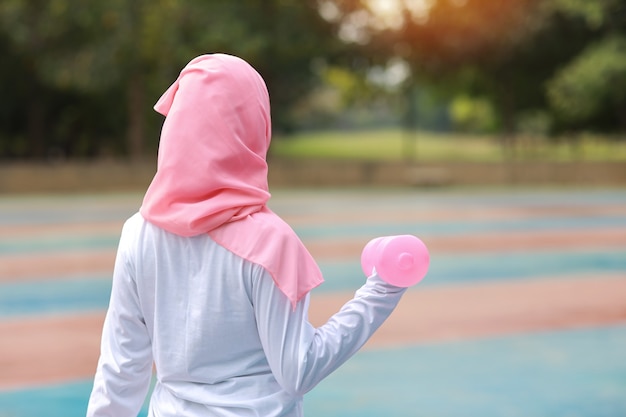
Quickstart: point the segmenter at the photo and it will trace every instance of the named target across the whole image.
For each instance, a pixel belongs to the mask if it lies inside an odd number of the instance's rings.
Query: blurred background
[[[0,6],[0,94],[0,159],[4,165],[18,161],[57,163],[71,161],[154,161],[162,119],[151,107],[189,60],[202,53],[222,52],[241,56],[257,68],[268,84],[273,105],[274,156],[417,161],[451,160],[490,162],[515,159],[565,161],[569,160],[626,161],[626,4],[620,0],[386,0],[244,0],[233,2],[199,0],[107,1],[50,0],[46,2],[3,0]]]
[[[375,236],[410,233],[420,236],[431,250],[431,268],[424,282],[408,291],[400,307],[360,353],[305,398],[309,415],[340,416],[626,417],[626,3],[622,0],[95,0],[1,0],[0,9],[0,417],[84,416],[98,354],[101,326],[108,303],[116,247],[123,222],[136,211],[154,173],[162,118],[151,108],[191,58],[213,51],[238,55],[252,64],[266,80],[272,101],[273,140],[270,152],[270,207],[289,222],[319,263],[327,282],[312,294],[311,320],[321,325],[364,281],[358,258],[364,245]]]

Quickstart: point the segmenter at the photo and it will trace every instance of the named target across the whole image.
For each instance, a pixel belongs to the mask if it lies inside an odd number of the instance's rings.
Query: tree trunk
[[[418,90],[415,82],[412,80],[405,93],[405,106],[404,124],[406,132],[403,149],[404,159],[408,162],[415,162],[417,155],[417,141],[418,119],[418,107],[417,98]]]
[[[502,124],[501,138],[501,142],[504,155],[507,159],[515,157],[515,147],[516,143],[515,132],[515,121],[516,109],[515,98],[511,90],[507,88],[506,81],[500,84],[498,99]]]
[[[137,161],[143,158],[145,129],[144,107],[145,99],[145,93],[141,74],[136,73],[131,76],[128,86],[128,125],[127,136],[128,150],[131,161]]]
[[[28,110],[28,116],[27,139],[28,147],[27,156],[33,158],[42,159],[45,155],[45,106],[41,98],[41,94],[35,94],[37,93],[31,95]]]
[[[134,0],[128,3],[128,10],[129,16],[131,41],[129,65],[129,78],[127,86],[128,124],[127,137],[128,153],[131,161],[135,162],[142,159],[144,150],[145,120],[144,116],[145,112],[145,92],[144,79],[142,71],[139,36],[143,24],[142,19],[145,2],[141,0]]]
[[[619,133],[622,138],[626,139],[626,104],[622,105],[617,107],[617,117],[619,125]]]

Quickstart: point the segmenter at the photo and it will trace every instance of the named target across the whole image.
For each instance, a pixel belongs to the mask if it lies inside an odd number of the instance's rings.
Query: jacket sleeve
[[[152,355],[150,339],[141,311],[133,271],[128,254],[123,245],[124,241],[123,232],[115,263],[111,296],[109,306],[104,323],[101,342],[101,350],[96,372],[93,389],[88,404],[87,417],[116,417],[137,416],[144,402],[149,388],[152,371]]]
[[[392,312],[406,289],[393,286],[386,283],[374,273],[347,303],[322,326],[316,329],[308,322],[309,294],[299,301],[294,309],[289,301],[274,284],[269,274],[256,281],[253,293],[253,299],[260,339],[274,376],[285,391],[293,395],[303,395],[340,366],[359,350]]]

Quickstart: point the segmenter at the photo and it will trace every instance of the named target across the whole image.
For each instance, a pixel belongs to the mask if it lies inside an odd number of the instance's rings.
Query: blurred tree
[[[180,1],[172,0],[96,0],[89,2],[77,0],[52,0],[45,2],[30,0],[4,0],[0,5],[0,50],[8,52],[1,58],[12,68],[11,73],[21,88],[10,88],[8,97],[17,96],[28,102],[23,105],[28,114],[22,125],[28,139],[26,156],[42,157],[55,142],[54,133],[79,137],[91,136],[95,148],[122,149],[137,160],[145,151],[145,137],[155,132],[158,118],[151,114],[150,106],[175,78],[182,67],[192,58],[203,53],[221,52],[239,55],[253,64],[266,79],[272,98],[275,127],[289,130],[292,105],[312,87],[314,78],[311,63],[316,57],[331,56],[346,47],[335,38],[331,24],[319,17],[316,0],[245,0],[234,2],[195,0]],[[80,153],[89,147],[68,139],[65,144],[69,154]],[[13,127],[2,124],[0,140],[22,136],[20,132],[8,133]],[[87,111],[105,112],[90,126],[79,120],[95,120]],[[107,143],[119,136],[127,138],[121,145]]]
[[[240,21],[242,26],[240,40],[229,39],[223,45],[223,50],[232,52],[245,58],[252,63],[265,79],[272,99],[273,124],[276,131],[289,132],[295,128],[294,117],[295,105],[305,97],[320,82],[315,70],[315,61],[332,62],[345,55],[350,53],[350,46],[343,43],[336,37],[333,24],[323,19],[318,13],[318,0],[242,0],[231,4],[232,12],[228,21]]]
[[[158,52],[140,46],[140,31],[149,29],[137,20],[149,20],[137,10],[146,3],[141,0],[127,2],[120,0],[85,2],[74,0],[54,0],[47,2],[7,0],[0,3],[0,21],[3,35],[9,40],[12,50],[20,57],[30,79],[32,88],[25,94],[31,103],[28,107],[27,129],[30,146],[30,156],[43,157],[54,141],[54,129],[51,124],[61,118],[61,133],[81,136],[74,129],[78,128],[77,119],[87,117],[86,113],[76,108],[86,106],[92,111],[96,106],[91,103],[108,98],[104,111],[118,116],[117,120],[120,125],[126,122],[129,148],[132,155],[137,156],[141,150],[141,138],[143,134],[143,117],[138,115],[142,107],[142,66],[146,56]],[[56,93],[56,99],[67,111],[53,119],[50,114],[57,112],[50,103],[44,103],[44,90]],[[96,123],[95,130],[83,125],[94,136],[92,140],[97,143],[103,123]],[[66,140],[68,147],[77,142],[75,138]],[[77,146],[84,151],[91,146]],[[75,150],[67,149],[71,155]]]
[[[555,14],[559,14],[582,21],[594,35],[594,41],[588,44],[580,54],[564,64],[547,84],[548,97],[551,105],[555,111],[561,128],[595,128],[601,130],[614,130],[617,126],[622,132],[626,132],[626,3],[620,0],[589,1],[581,0],[553,0],[552,7]]]
[[[410,64],[412,76],[407,81],[406,90],[425,84],[438,86],[438,90],[452,97],[459,94],[479,100],[485,99],[492,103],[504,144],[510,144],[521,119],[542,109],[550,110],[545,85],[551,85],[551,101],[566,121],[579,116],[565,116],[563,104],[582,97],[581,84],[576,97],[569,93],[572,84],[583,82],[583,73],[587,74],[585,83],[592,89],[601,88],[591,77],[598,80],[611,74],[609,80],[620,76],[623,56],[615,39],[600,49],[603,70],[590,63],[600,59],[600,55],[587,55],[575,60],[589,45],[593,45],[607,33],[623,33],[625,21],[623,0],[511,0],[500,2],[489,0],[434,0],[430,1],[396,0],[333,0],[335,19],[343,23],[344,40],[367,46],[371,59],[382,61],[398,56]],[[606,110],[607,103],[613,102],[613,110],[621,94],[617,92],[612,96],[594,90],[598,95],[595,99],[603,104],[593,108]],[[567,62],[572,62],[571,67],[563,68]],[[559,77],[552,78],[561,69]]]
[[[452,98],[460,93],[477,100],[486,99],[493,104],[505,144],[511,143],[517,114],[524,109],[538,105],[542,95],[531,85],[540,84],[541,79],[546,77],[545,60],[548,53],[539,54],[529,46],[530,40],[543,28],[545,23],[539,10],[539,0],[511,0],[504,2],[496,2],[489,0],[446,0],[415,2],[400,0],[391,1],[396,7],[382,10],[376,8],[383,3],[372,0],[355,1],[339,0],[335,2],[341,10],[345,24],[350,26],[350,17],[365,11],[367,18],[362,19],[361,31],[367,34],[360,37],[378,53],[377,59],[383,60],[399,56],[411,66],[411,76],[407,80],[407,91],[414,91],[419,84],[437,85],[440,92]]]
[[[493,107],[489,101],[485,99],[479,99],[473,98],[463,95],[457,95],[450,104],[450,110],[451,116],[455,124],[456,128],[463,132],[488,132],[493,131],[495,121]]]
[[[407,101],[406,112],[424,107],[408,105],[427,87],[437,86],[439,96],[463,96],[473,102],[491,102],[498,128],[510,138],[521,120],[543,109],[553,110],[560,129],[595,126],[612,129],[619,124],[626,127],[623,47],[626,42],[626,6],[622,0],[509,0],[502,2],[487,0],[242,0],[233,3],[215,0],[94,0],[88,3],[78,0],[3,0],[0,4],[0,75],[13,82],[2,85],[4,101],[0,106],[0,155],[43,157],[56,148],[69,155],[97,155],[104,152],[129,153],[134,159],[141,157],[147,148],[146,136],[156,139],[160,120],[150,108],[188,60],[201,53],[222,52],[238,55],[252,63],[266,79],[272,100],[275,130],[293,130],[298,105],[319,81],[320,67],[337,68],[359,75],[352,91],[368,93],[376,68],[391,68],[390,62],[401,62],[410,67],[409,75],[400,78]],[[407,118],[412,126],[420,122]]]

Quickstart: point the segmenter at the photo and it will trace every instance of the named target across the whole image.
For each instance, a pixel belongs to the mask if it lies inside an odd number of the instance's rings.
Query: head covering
[[[316,263],[292,229],[265,205],[271,196],[268,189],[266,156],[271,137],[270,103],[266,86],[261,76],[245,60],[225,54],[212,54],[196,57],[182,70],[178,78],[155,104],[155,110],[166,117],[161,134],[158,157],[157,171],[145,195],[140,212],[146,220],[170,232],[183,236],[192,236],[207,233],[217,242],[234,253],[252,262],[262,265],[272,276],[276,284],[294,305],[303,296],[323,281],[322,275]]]

